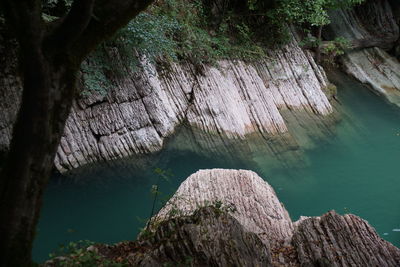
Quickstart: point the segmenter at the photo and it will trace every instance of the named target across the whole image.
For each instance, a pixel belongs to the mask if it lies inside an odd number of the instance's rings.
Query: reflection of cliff
[[[240,61],[220,61],[216,67],[204,67],[200,70],[189,64],[164,64],[156,68],[142,59],[142,71],[128,74],[122,78],[112,78],[112,89],[105,96],[94,93],[75,102],[66,126],[57,155],[55,163],[57,168],[62,171],[100,160],[107,160],[160,150],[166,137],[170,136],[178,125],[184,123],[190,127],[200,128],[205,133],[231,138],[244,138],[247,134],[258,133],[266,138],[274,136],[283,136],[290,139],[285,119],[296,114],[296,110],[302,110],[309,114],[326,115],[332,113],[332,108],[322,89],[327,85],[324,72],[314,62],[310,55],[306,53],[294,42],[280,50],[272,51],[268,57],[252,64],[247,64]],[[6,102],[7,107],[0,114],[2,123],[0,143],[5,147],[9,143],[11,125],[16,112],[18,97],[6,84],[10,83],[9,77],[1,79],[1,89],[5,88],[1,102]],[[290,114],[284,118],[283,113]],[[292,140],[286,142],[296,143]]]
[[[332,23],[327,32],[328,39],[338,36],[342,36],[352,41],[355,50],[348,53],[343,58],[343,66],[345,71],[361,82],[367,84],[377,93],[384,96],[391,102],[400,106],[400,62],[392,55],[396,54],[399,37],[399,21],[396,17],[398,6],[386,0],[373,1],[371,0],[352,10],[338,10],[330,14]]]
[[[296,222],[292,222],[286,210],[277,197],[273,189],[253,171],[214,169],[199,171],[187,178],[166,205],[152,220],[151,229],[141,236],[138,241],[121,243],[113,246],[97,245],[91,248],[107,259],[117,261],[126,260],[130,266],[160,266],[186,264],[190,266],[400,266],[400,250],[388,242],[380,238],[375,231],[366,221],[352,214],[340,215],[332,211],[319,217],[304,217]]]

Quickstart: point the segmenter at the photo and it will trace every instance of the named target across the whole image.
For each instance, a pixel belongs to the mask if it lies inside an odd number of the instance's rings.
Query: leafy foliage
[[[342,37],[337,37],[339,38],[335,38],[335,40],[329,42],[328,41],[326,45],[322,47],[322,51],[325,56],[325,63],[329,65],[335,65],[335,59],[339,56],[344,54],[347,49],[351,48],[351,43],[346,39]]]
[[[174,17],[169,17],[156,14],[146,13],[141,13],[124,28],[119,32],[113,42],[107,45],[115,45],[119,47],[119,52],[123,54],[123,57],[127,57],[131,62],[135,62],[135,58],[133,51],[137,51],[141,54],[147,55],[151,61],[158,57],[164,56],[172,59],[176,59],[176,42],[170,37],[176,32],[180,30],[181,26]],[[136,66],[131,64],[133,69]]]
[[[333,54],[334,56],[343,55],[345,52],[345,50],[350,48],[351,47],[351,43],[346,39],[342,37],[339,37],[334,40],[328,43],[328,45],[323,48],[323,51],[327,54]]]
[[[66,14],[71,7],[73,2],[73,0],[42,0],[42,5],[43,11],[42,16],[46,19],[51,18],[52,20],[62,16]]]
[[[104,47],[99,47],[101,48],[96,49],[88,59],[81,64],[81,68],[82,78],[84,82],[86,90],[82,91],[81,95],[88,95],[94,92],[104,96],[110,88],[111,84],[109,78],[104,74],[112,68],[110,64],[111,60],[108,56]]]
[[[328,10],[338,8],[348,8],[365,0],[253,0],[239,1],[231,0],[221,1],[225,4],[217,10],[215,1],[203,0],[159,0],[156,4],[133,20],[123,29],[118,32],[112,40],[107,42],[99,49],[104,51],[96,51],[89,60],[91,64],[84,68],[86,87],[101,93],[107,86],[107,77],[103,73],[108,69],[121,70],[125,68],[109,66],[112,61],[112,57],[107,59],[107,49],[117,49],[121,60],[128,70],[136,70],[138,66],[138,55],[145,55],[148,60],[154,63],[160,58],[171,61],[186,60],[198,65],[205,64],[213,64],[218,60],[228,58],[232,59],[253,60],[264,56],[269,48],[285,44],[289,39],[288,24],[296,24],[304,28],[318,27],[329,24]],[[50,2],[61,2],[68,3],[68,0],[46,0]],[[321,40],[314,40],[315,47],[319,47]]]
[[[364,0],[279,0],[277,6],[277,7],[269,12],[269,16],[277,23],[281,23],[282,21],[288,23],[302,24],[306,23],[312,26],[323,26],[329,24],[330,22],[328,14],[328,11],[332,9],[343,8],[348,8],[356,4],[361,4]]]
[[[273,1],[255,0],[240,1],[228,0],[224,1],[224,6],[215,11],[217,7],[214,1],[200,0],[160,0],[145,13],[140,15],[116,36],[115,40],[129,51],[134,49],[149,56],[150,58],[162,56],[172,59],[188,59],[196,63],[211,63],[218,59],[227,58],[253,59],[262,56],[269,46],[285,42],[288,38],[279,39],[289,24],[316,26],[322,26],[330,23],[327,10],[339,8],[348,8],[365,0],[277,0]]]
[[[340,8],[348,8],[356,4],[361,4],[364,0],[279,0],[275,9],[269,10],[268,14],[271,19],[278,27],[282,27],[282,23],[300,25],[304,30],[308,31],[314,28],[318,29],[314,40],[310,39],[304,41],[313,45],[309,47],[315,48],[316,54],[316,60],[320,63],[321,51],[320,47],[321,45],[322,39],[321,35],[323,26],[328,25],[330,21],[328,14],[329,10]],[[337,52],[342,51],[337,48],[335,41],[330,48]],[[330,50],[328,54],[335,55]],[[334,56],[330,58],[331,60]]]

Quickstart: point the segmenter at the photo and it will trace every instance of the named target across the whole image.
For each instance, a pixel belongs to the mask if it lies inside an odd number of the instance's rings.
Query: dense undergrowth
[[[288,25],[296,25],[296,29],[301,29],[305,36],[309,35],[308,43],[312,42],[310,47],[314,49],[321,46],[321,39],[318,35],[318,29],[330,23],[327,10],[337,8],[347,8],[364,0],[209,0],[156,0],[146,11],[140,14],[112,38],[96,49],[82,66],[83,79],[86,87],[91,89],[82,93],[89,93],[94,90],[105,94],[110,85],[110,76],[123,75],[128,71],[135,70],[139,65],[138,55],[145,55],[147,60],[153,63],[158,62],[161,57],[163,62],[184,60],[198,66],[202,64],[213,64],[222,59],[240,59],[246,61],[250,61],[264,57],[268,50],[284,45],[290,41],[290,30]],[[50,19],[61,16],[70,6],[73,0],[44,0],[44,7],[45,19]],[[332,43],[327,52],[334,55],[340,54],[341,47],[336,46]]]
[[[95,90],[104,91],[108,86],[107,73],[113,68],[112,63],[115,59],[113,51],[117,50],[119,55],[119,64],[124,64],[128,69],[135,70],[138,64],[138,55],[146,55],[146,59],[154,63],[161,58],[165,61],[176,61],[185,60],[196,65],[203,64],[214,64],[217,60],[230,58],[235,59],[252,60],[265,56],[266,50],[285,43],[289,40],[288,30],[283,24],[277,27],[276,22],[267,19],[267,14],[256,14],[259,10],[254,9],[243,1],[244,5],[239,1],[222,1],[216,2],[203,0],[159,0],[143,13],[139,15],[120,31],[110,40],[94,51],[82,68],[86,87]]]
[[[290,30],[288,25],[296,25],[297,29],[302,31],[304,36],[308,36],[305,40],[311,48],[319,50],[322,45],[322,40],[318,33],[324,25],[329,24],[328,9],[347,8],[364,1],[362,0],[269,0],[264,1],[256,0],[221,0],[217,1],[205,0],[158,0],[150,8],[133,20],[112,39],[95,51],[90,59],[91,65],[83,68],[85,76],[86,87],[96,90],[104,90],[107,86],[107,69],[112,69],[111,63],[115,57],[109,55],[110,49],[117,49],[119,56],[119,61],[132,70],[136,69],[138,62],[137,55],[146,55],[147,59],[154,63],[161,58],[165,61],[174,61],[185,60],[195,65],[212,64],[221,59],[238,59],[249,61],[265,57],[268,50],[287,44],[291,38]],[[325,54],[329,64],[333,63],[335,57],[342,54],[347,47],[345,40],[338,39],[324,46],[321,52]],[[137,54],[131,52],[136,50]]]
[[[275,37],[272,33],[273,25],[269,25],[265,19],[266,15],[255,14],[246,3],[241,5],[239,1],[221,1],[191,0],[159,0],[149,9],[130,22],[127,26],[118,33],[112,41],[107,43],[106,46],[117,46],[120,50],[126,52],[125,57],[131,59],[131,52],[134,48],[140,53],[145,54],[151,59],[161,56],[174,60],[188,60],[194,63],[213,63],[216,59],[227,58],[257,58],[263,55],[266,47],[286,42],[285,37],[277,32]],[[254,18],[258,15],[261,18]]]
[[[330,23],[327,11],[330,9],[350,7],[364,0],[213,0],[156,0],[150,7],[139,15],[110,39],[97,48],[81,66],[82,74],[86,89],[82,94],[90,94],[95,91],[105,94],[111,85],[111,80],[117,75],[124,76],[128,71],[137,70],[139,65],[138,55],[145,55],[147,60],[153,63],[171,61],[186,61],[198,66],[202,64],[213,64],[222,59],[238,59],[249,61],[265,57],[269,49],[273,49],[288,43],[291,38],[289,25],[295,25],[297,30],[301,30],[305,38],[305,46],[314,50],[322,46],[321,40],[318,36],[318,29]],[[48,21],[57,19],[65,15],[71,6],[73,0],[43,0],[43,20]],[[343,54],[343,42],[335,41],[323,47],[322,53],[329,54],[328,60],[333,61],[332,57]],[[0,8],[0,19],[2,19],[2,13]]]

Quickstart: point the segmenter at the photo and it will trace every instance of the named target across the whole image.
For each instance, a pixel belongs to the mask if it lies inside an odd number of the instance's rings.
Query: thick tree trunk
[[[1,173],[0,186],[0,212],[1,216],[0,233],[0,266],[31,266],[31,250],[41,205],[42,196],[52,168],[55,155],[75,93],[76,71],[65,59],[49,59],[44,56],[40,48],[30,50],[23,55],[23,69],[24,87],[21,108],[15,125],[7,163]]]
[[[49,23],[42,21],[42,0],[0,0],[0,7],[6,17],[6,21],[15,34],[22,54],[24,87],[21,106],[14,130],[7,162],[0,174],[0,266],[30,266],[31,249],[42,200],[42,196],[53,165],[53,161],[76,90],[75,84],[77,71],[83,58],[101,42],[111,36],[150,4],[154,0],[74,0],[70,10],[64,17]]]

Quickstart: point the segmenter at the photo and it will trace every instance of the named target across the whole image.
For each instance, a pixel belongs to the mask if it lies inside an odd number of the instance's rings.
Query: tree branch
[[[133,18],[150,5],[155,0],[96,0],[92,17],[86,29],[76,41],[73,46],[72,52],[77,58],[81,60],[100,43],[114,34],[118,30],[127,24]]]
[[[75,0],[73,3],[71,8],[67,15],[59,21],[56,22],[56,26],[51,30],[47,37],[45,41],[45,47],[50,51],[56,49],[57,51],[61,51],[77,40],[85,30],[89,23],[92,17],[94,4],[95,0]]]

